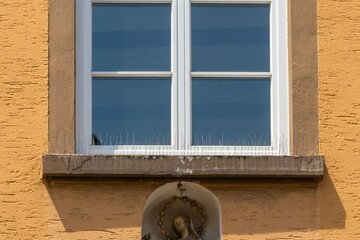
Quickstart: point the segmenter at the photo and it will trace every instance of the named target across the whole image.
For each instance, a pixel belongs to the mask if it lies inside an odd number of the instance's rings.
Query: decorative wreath
[[[168,235],[168,234],[164,226],[164,222],[163,218],[166,216],[167,212],[172,206],[173,204],[177,202],[181,202],[184,204],[189,204],[191,208],[195,209],[197,214],[199,218],[200,225],[196,228],[197,233],[201,236],[203,234],[204,228],[206,224],[207,219],[206,216],[206,212],[204,208],[195,200],[189,198],[185,196],[181,197],[179,197],[175,196],[165,203],[164,207],[161,209],[159,213],[159,217],[157,223],[160,229],[160,234],[167,240],[174,240],[174,238]]]

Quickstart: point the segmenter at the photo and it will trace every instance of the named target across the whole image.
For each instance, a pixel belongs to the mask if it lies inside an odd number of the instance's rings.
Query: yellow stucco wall
[[[0,0],[0,239],[139,239],[142,207],[148,195],[162,182],[141,182],[137,181],[125,182],[117,180],[95,181],[63,180],[44,182],[41,178],[41,155],[47,150],[48,56],[48,2],[44,0]],[[224,240],[247,239],[360,239],[360,125],[360,80],[360,0],[318,0],[318,8],[320,104],[320,141],[321,153],[325,154],[328,174],[319,186],[306,184],[222,183],[203,182],[220,200],[222,207]]]

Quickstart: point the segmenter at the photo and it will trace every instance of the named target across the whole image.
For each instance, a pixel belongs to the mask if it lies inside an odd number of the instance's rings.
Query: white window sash
[[[77,152],[88,154],[121,154],[142,155],[146,154],[163,155],[288,155],[290,150],[289,135],[289,100],[288,67],[287,28],[287,0],[77,0],[77,94],[76,128],[77,136]],[[91,72],[91,45],[91,35],[92,3],[172,3],[171,23],[171,52],[172,58],[171,71],[147,72],[131,72],[127,71],[111,72]],[[164,77],[171,78],[172,83],[171,94],[171,145],[165,146],[145,146],[141,145],[115,146],[92,146],[92,120],[91,116],[92,106],[91,98],[92,77]],[[255,80],[262,78],[271,78],[271,146],[191,146],[191,79],[196,77],[205,78],[215,78],[219,77],[230,78],[249,78]],[[271,4],[270,23],[270,34],[271,50],[270,72],[191,72],[191,3],[238,4]]]
[[[174,4],[176,0],[150,0],[145,1],[131,0],[77,0],[77,17],[76,21],[77,27],[77,54],[77,78],[76,99],[77,103],[76,120],[76,148],[78,153],[91,154],[159,154],[160,151],[169,152],[174,152],[178,147],[178,132],[177,117],[178,112],[177,67],[177,8]],[[171,71],[109,71],[103,72],[95,71],[91,71],[92,41],[92,3],[170,3],[173,4],[171,11],[171,19],[172,23],[171,28]],[[158,77],[162,78],[166,77],[171,79],[171,145],[162,146],[154,145],[104,146],[105,145],[97,146],[92,145],[92,77],[140,77],[147,78]]]

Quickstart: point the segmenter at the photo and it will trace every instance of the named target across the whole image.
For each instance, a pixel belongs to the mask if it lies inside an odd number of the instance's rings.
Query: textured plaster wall
[[[320,149],[326,156],[328,172],[342,203],[346,213],[345,229],[337,229],[324,234],[327,240],[331,238],[346,239],[360,239],[360,161],[360,66],[360,0],[322,0],[318,2],[319,10],[318,24],[320,95]]]
[[[47,87],[47,68],[48,64],[47,49],[47,1],[17,0],[0,0],[0,239],[37,239],[47,227],[47,222],[52,220],[46,218],[46,205],[50,204],[44,187],[40,177],[41,161],[41,154],[46,150],[47,132]]]
[[[43,181],[41,177],[41,155],[47,150],[48,88],[48,16],[48,2],[44,0],[0,0],[0,239],[90,239],[139,239],[142,207],[150,193],[164,182],[110,180],[96,181],[63,180]],[[257,239],[345,239],[360,239],[360,186],[359,182],[360,174],[360,100],[359,96],[360,86],[360,0],[318,0],[319,83],[320,91],[319,101],[320,107],[320,151],[325,154],[328,171],[323,182],[318,185],[290,183],[200,182],[219,198],[222,206],[224,240]],[[314,0],[294,0],[298,1],[316,1]]]

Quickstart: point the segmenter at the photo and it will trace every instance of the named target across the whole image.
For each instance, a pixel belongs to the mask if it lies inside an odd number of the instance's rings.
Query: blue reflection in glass
[[[171,33],[170,29],[171,23],[171,9],[170,4],[93,4],[93,46],[92,51],[93,57],[93,71],[169,71],[171,60]]]
[[[240,146],[269,146],[271,143],[270,134],[271,136],[270,103],[270,79],[202,79],[198,78],[192,80],[192,145],[217,145]]]
[[[129,79],[121,78],[93,78],[92,111],[93,144],[98,145],[171,145],[171,140],[170,136],[171,130],[171,79],[141,79],[133,78]]]
[[[270,4],[232,4],[228,5],[216,4],[192,4],[192,71],[269,71],[270,67],[270,29],[269,25],[270,13]]]

